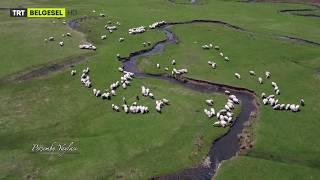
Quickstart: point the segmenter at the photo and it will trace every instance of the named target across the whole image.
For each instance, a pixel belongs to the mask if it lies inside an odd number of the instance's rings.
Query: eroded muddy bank
[[[94,54],[88,54],[85,56],[79,56],[68,58],[69,59],[61,62],[55,63],[49,65],[41,66],[41,67],[31,71],[15,79],[15,80],[19,81],[22,80],[28,80],[39,77],[45,76],[51,73],[58,71],[60,71],[72,66],[83,62],[86,61],[87,57]]]

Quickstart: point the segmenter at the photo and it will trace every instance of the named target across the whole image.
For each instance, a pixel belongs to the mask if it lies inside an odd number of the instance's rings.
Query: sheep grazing
[[[263,92],[261,95],[261,98],[266,98],[266,93]]]
[[[87,67],[87,68],[83,70],[83,74],[81,76],[81,80],[80,78],[81,82],[82,83],[88,88],[91,88],[92,84],[90,80],[90,78],[88,74],[89,72],[89,67]]]
[[[123,72],[123,68],[121,67],[120,67],[117,69],[121,72]]]
[[[173,67],[172,75],[180,75],[185,74],[189,71],[186,69],[182,69],[178,70],[174,68]]]
[[[235,77],[238,79],[241,79],[241,77],[239,73],[235,73]]]
[[[160,67],[160,64],[156,64],[156,66],[159,70]]]
[[[113,104],[112,105],[112,109],[117,112],[121,111],[120,110],[118,106]]]
[[[63,34],[62,33],[62,37],[65,37],[67,35]]]
[[[161,113],[162,106],[163,108],[165,105],[169,105],[169,100],[165,99],[161,99],[163,100],[156,100],[156,107],[155,107],[157,112]]]
[[[131,106],[130,106],[128,111],[132,113],[133,114],[139,113],[144,114],[149,112],[149,108],[148,107],[139,105],[135,102],[134,103],[133,102]],[[123,106],[125,111],[126,111],[125,108],[125,106]]]
[[[127,85],[128,84],[124,83],[122,85],[123,89],[126,89]]]
[[[144,87],[146,86],[141,86],[141,92],[142,96],[149,97],[153,99],[154,99],[154,95],[153,94],[150,90],[151,89]]]
[[[156,22],[150,25],[149,26],[150,29],[154,29],[162,26],[166,24],[168,24],[164,21],[158,21],[160,22]]]
[[[208,61],[208,63],[214,70],[216,67],[216,63],[212,61]]]
[[[216,46],[213,47],[217,50],[220,50],[220,47],[216,45]]]
[[[71,70],[71,76],[72,76],[76,75],[76,70]]]
[[[129,108],[127,104],[123,104],[122,106],[125,113],[129,113]]]
[[[161,113],[161,106],[160,105],[156,105],[156,111],[160,113]]]
[[[249,74],[253,76],[257,75],[256,74],[255,72],[251,70],[250,72],[249,70]]]
[[[304,99],[301,99],[300,101],[300,105],[303,106],[305,106],[305,102]]]
[[[145,47],[148,45],[146,44],[148,43],[144,42],[141,44]]]
[[[206,102],[208,105],[212,106],[214,103],[215,102],[211,99],[207,99]]]
[[[270,104],[272,106],[273,110],[291,110],[292,112],[296,112],[300,111],[300,107],[299,105],[291,104],[284,104],[279,103],[279,100],[274,98],[276,97],[273,95],[266,96],[265,93],[263,97],[262,95],[262,101],[264,105],[266,105]]]
[[[71,33],[67,33],[65,34],[69,37],[71,37]]]
[[[263,84],[263,80],[260,76],[258,79],[258,82],[261,84]]]
[[[118,38],[120,39],[117,41],[122,42],[126,39],[122,38]]]
[[[102,99],[109,99],[110,101],[111,97],[111,96],[109,92],[105,92],[107,93],[103,93],[101,96]]]
[[[95,50],[97,49],[96,46],[95,46],[91,44],[83,44],[78,46],[80,47],[78,48],[82,49]]]
[[[66,24],[66,20],[63,20],[62,23],[63,24],[65,25]]]
[[[271,73],[268,71],[265,72],[266,79],[270,78],[271,77]]]
[[[129,29],[129,34],[135,34],[144,33],[146,30],[144,26],[142,26],[138,27]]]
[[[224,93],[227,95],[230,95],[231,93],[231,92],[227,90],[226,89]]]
[[[292,104],[288,104],[285,106],[285,110],[289,110],[291,105]]]
[[[174,58],[171,63],[172,65],[176,65],[176,62]]]
[[[94,96],[98,97],[101,96],[101,92],[100,94],[101,91],[94,88],[93,91]]]
[[[152,99],[154,99],[154,97],[153,93],[149,93],[148,96]]]
[[[209,49],[209,46],[208,45],[204,45],[203,44],[202,49]]]
[[[162,100],[165,105],[169,105],[169,100],[168,100],[164,98]]]
[[[167,67],[164,68],[165,71],[169,71],[169,68]]]
[[[116,96],[116,94],[115,90],[111,90],[110,92],[112,96]]]
[[[230,101],[231,99],[233,103],[239,104],[240,102],[238,98],[234,95],[230,95],[229,97]]]
[[[94,13],[96,13],[96,11],[94,10],[91,11]]]
[[[60,42],[59,43],[59,44],[61,47],[64,46],[64,42],[62,41]]]
[[[105,14],[101,13],[98,15],[101,17],[105,17]]]
[[[229,58],[228,57],[224,57],[225,61],[229,61]]]
[[[207,44],[203,45],[202,44],[202,49],[209,50],[207,49],[212,49],[213,47],[213,45],[211,44],[207,45]]]
[[[235,95],[229,95],[229,98],[227,102],[224,106],[224,108],[220,110],[216,113],[216,117],[218,120],[213,125],[213,126],[218,127],[226,127],[232,123],[233,121],[233,114],[231,111],[235,108],[234,103],[238,104],[239,102],[239,101]],[[203,111],[208,115],[212,115],[210,117],[215,114],[213,107],[211,110],[212,114],[206,110]]]
[[[227,126],[227,122],[223,120],[219,121],[216,121],[213,125],[213,126],[218,127],[223,127],[223,128]]]
[[[294,104],[290,105],[290,110],[293,112],[297,112],[301,110],[299,108],[301,107],[298,105],[292,105]]]
[[[105,25],[105,29],[111,33],[116,30],[117,30],[117,27],[115,26],[111,26]]]
[[[52,37],[52,36],[47,39],[50,41],[54,41],[55,40],[54,37]]]
[[[204,112],[207,116],[209,118],[213,117],[214,115],[212,112],[206,109],[204,109]]]
[[[84,75],[85,74],[88,74],[90,70],[90,68],[88,66],[87,68],[83,70]]]
[[[223,56],[225,55],[221,52],[219,53],[222,58]]]
[[[101,38],[101,40],[105,40],[107,37],[107,35],[102,35]]]

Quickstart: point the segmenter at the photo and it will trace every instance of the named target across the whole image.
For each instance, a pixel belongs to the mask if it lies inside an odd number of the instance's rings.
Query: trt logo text
[[[27,9],[10,9],[10,16],[13,17],[27,17]]]

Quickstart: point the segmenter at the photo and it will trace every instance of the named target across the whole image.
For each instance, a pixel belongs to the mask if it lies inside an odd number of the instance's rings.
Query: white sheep
[[[105,40],[107,37],[107,35],[102,35],[101,38],[101,40]]]
[[[211,66],[214,70],[216,67],[216,63],[213,62],[211,65]]]
[[[214,103],[215,102],[211,99],[207,99],[206,102],[208,105],[212,106]]]
[[[241,77],[239,73],[235,73],[235,77],[238,79],[241,79]]]
[[[250,70],[252,71],[249,71],[250,75],[255,76],[256,75],[254,71]]]
[[[267,79],[271,77],[271,73],[268,71],[266,71],[265,74]]]
[[[74,76],[76,74],[76,70],[71,70],[71,76]]]
[[[113,104],[112,105],[112,109],[117,112],[121,111],[120,110],[118,106]]]

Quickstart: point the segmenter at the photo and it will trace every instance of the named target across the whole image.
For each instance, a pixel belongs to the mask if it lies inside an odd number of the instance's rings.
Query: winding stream
[[[156,78],[160,79],[184,86],[186,88],[201,92],[209,93],[210,92],[219,93],[223,94],[225,90],[229,90],[231,93],[236,95],[241,101],[241,108],[240,113],[236,119],[235,123],[232,126],[225,134],[213,141],[212,145],[210,148],[208,155],[211,161],[210,167],[204,167],[199,165],[198,167],[188,168],[175,173],[170,174],[157,177],[152,177],[151,179],[199,179],[207,180],[205,179],[211,179],[214,175],[222,161],[229,159],[236,155],[240,149],[239,141],[237,135],[243,130],[245,121],[250,120],[250,114],[258,112],[258,106],[255,100],[255,96],[254,92],[246,89],[208,82],[185,77],[183,82],[166,75],[156,75],[146,74],[140,71],[136,65],[136,61],[141,57],[163,52],[165,45],[178,43],[178,41],[174,33],[168,30],[172,25],[167,25],[157,29],[166,34],[166,39],[155,44],[152,48],[132,53],[129,57],[123,59],[123,66],[126,71],[134,72],[137,77],[146,78]]]
[[[192,21],[176,22],[168,23],[168,24],[157,29],[166,35],[166,39],[161,41],[160,41],[150,48],[131,53],[129,57],[122,58],[123,66],[126,71],[134,72],[138,78],[157,78],[171,83],[178,84],[189,89],[205,93],[218,93],[223,94],[225,90],[227,90],[236,95],[241,101],[240,112],[237,117],[235,123],[231,126],[227,132],[213,141],[208,153],[211,163],[209,167],[199,166],[187,168],[170,174],[149,178],[152,179],[191,179],[204,180],[211,179],[216,173],[222,161],[227,160],[237,155],[240,149],[239,138],[236,136],[241,133],[244,128],[244,123],[250,120],[251,114],[255,114],[259,111],[259,107],[256,101],[256,97],[253,91],[243,88],[220,84],[194,79],[187,77],[183,77],[183,81],[175,79],[167,75],[163,74],[154,75],[145,73],[139,70],[136,64],[137,59],[144,56],[150,56],[154,54],[163,52],[166,45],[178,43],[178,39],[174,33],[170,31],[170,27],[181,24],[208,23],[214,23],[238,31],[256,34],[258,34],[245,29],[222,21],[206,20],[190,20]],[[58,68],[44,67],[41,69],[36,69],[28,73],[21,76],[16,79],[22,80],[40,76],[56,70],[61,70],[78,62],[77,60],[73,60],[65,65]],[[280,39],[289,40],[297,43],[301,43],[318,46],[320,43],[288,36],[270,35],[271,36]],[[100,18],[98,17],[81,17],[83,18],[76,19],[69,22],[69,27],[75,30],[79,31],[79,22],[84,21],[89,18]],[[47,71],[48,68],[53,70],[51,71]],[[79,61],[84,61],[80,57]]]

